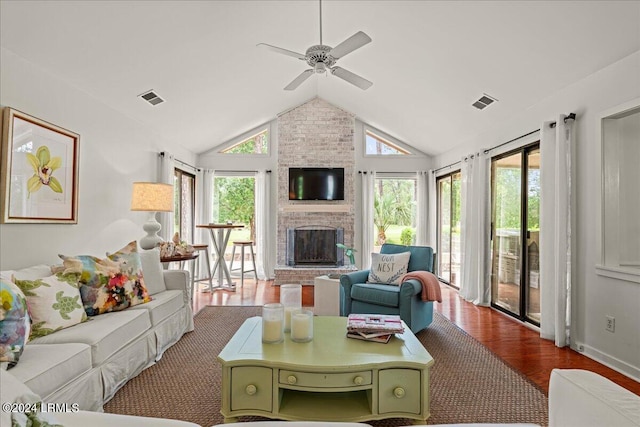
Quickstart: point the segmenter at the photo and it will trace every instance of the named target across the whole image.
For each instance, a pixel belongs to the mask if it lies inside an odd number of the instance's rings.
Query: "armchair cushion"
[[[374,283],[400,285],[400,279],[407,271],[408,266],[411,253],[409,251],[395,254],[387,254],[371,253],[372,259],[371,267],[367,282]]]

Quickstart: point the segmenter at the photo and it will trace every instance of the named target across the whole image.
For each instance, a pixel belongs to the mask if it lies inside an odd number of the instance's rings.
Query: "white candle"
[[[312,339],[313,333],[313,319],[311,313],[306,310],[296,312],[291,315],[291,336],[292,340],[297,341],[308,341]]]
[[[291,331],[291,320],[292,312],[296,311],[301,309],[298,307],[285,307],[284,315],[285,317],[284,329],[286,333],[287,332]]]
[[[272,320],[268,319],[263,319],[263,333],[262,338],[263,342],[273,343],[281,341],[283,338],[283,324],[281,319],[276,319]]]

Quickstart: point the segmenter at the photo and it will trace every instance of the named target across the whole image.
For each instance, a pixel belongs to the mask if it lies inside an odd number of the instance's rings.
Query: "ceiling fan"
[[[323,45],[322,40],[322,0],[320,0],[320,45],[314,45],[307,49],[305,54],[301,54],[296,52],[271,45],[263,43],[257,45],[279,53],[297,58],[306,62],[311,68],[304,71],[283,89],[288,90],[294,90],[314,73],[322,74],[328,71],[332,74],[364,90],[372,86],[372,82],[343,68],[336,66],[337,60],[370,42],[371,38],[363,32],[359,31],[335,47]]]

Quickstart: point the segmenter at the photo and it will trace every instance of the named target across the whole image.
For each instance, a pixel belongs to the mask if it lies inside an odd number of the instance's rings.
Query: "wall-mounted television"
[[[289,168],[289,200],[344,200],[344,168],[304,167],[306,168]]]

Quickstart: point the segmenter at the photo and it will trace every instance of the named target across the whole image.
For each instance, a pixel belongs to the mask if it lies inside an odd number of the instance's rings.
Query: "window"
[[[367,130],[365,133],[365,155],[372,155],[384,156],[393,155],[410,155],[411,153],[407,150],[399,146],[399,144],[395,144],[371,131]]]
[[[221,153],[226,154],[268,154],[268,129],[265,129],[260,132],[236,143],[222,150]]]
[[[231,222],[244,224],[246,227],[239,230],[232,230],[230,240],[251,240],[255,241],[255,178],[252,173],[250,176],[245,175],[235,176],[216,176],[214,180],[213,211],[214,222],[221,223]]]
[[[194,225],[195,203],[195,176],[179,169],[174,169],[174,231],[179,232],[180,240],[193,244],[194,240]]]
[[[390,177],[388,178],[376,178],[374,204],[374,223],[376,240],[374,244],[377,251],[384,242],[407,245],[415,244],[416,228],[416,178],[400,178]]]
[[[540,183],[540,153],[539,144],[534,144],[493,158],[491,171],[492,183],[492,247],[491,251],[492,265],[491,278],[492,292],[491,305],[523,321],[539,325],[540,319],[540,286],[544,286],[539,281]]]
[[[437,260],[438,264],[436,274],[442,279],[451,285],[459,288],[461,255],[461,226],[460,222],[461,214],[461,171],[457,171],[438,178],[436,183],[437,191]]]

